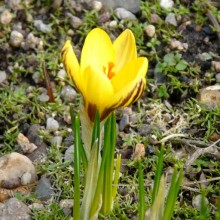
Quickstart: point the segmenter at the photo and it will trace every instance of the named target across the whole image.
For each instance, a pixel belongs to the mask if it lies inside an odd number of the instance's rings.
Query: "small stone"
[[[140,128],[138,128],[138,132],[141,136],[145,136],[149,134],[151,134],[149,133],[153,130],[152,129],[149,125],[145,124],[143,124],[143,126],[142,124]]]
[[[74,145],[72,145],[65,151],[65,155],[64,158],[65,162],[68,161],[72,161],[73,163],[74,159],[74,154],[73,156],[74,150]]]
[[[211,86],[204,88],[200,91],[199,96],[200,103],[209,109],[215,108],[220,106],[220,85],[215,85]]]
[[[4,1],[6,2],[8,7],[15,11],[19,10],[23,8],[22,5],[22,1],[20,0],[6,0],[8,1]]]
[[[117,25],[117,21],[114,20],[108,23],[110,24],[108,25],[110,28],[114,28],[117,27],[118,23]]]
[[[49,100],[49,96],[47,94],[43,93],[37,97],[37,100],[43,103],[46,102],[50,101]]]
[[[200,194],[196,196],[195,196],[192,201],[192,205],[195,209],[200,210],[201,208],[202,195]],[[205,205],[208,206],[209,204],[209,202],[207,198],[205,196]]]
[[[32,163],[27,157],[21,154],[14,152],[13,153],[7,154],[1,157],[0,158],[0,187],[2,187],[8,189],[17,188],[15,187],[21,186],[21,182],[20,181],[22,177],[25,173],[29,173],[31,176],[27,182],[28,184],[36,181],[37,177],[34,165]]]
[[[147,36],[151,38],[152,37],[155,35],[155,26],[151,25],[147,25],[144,29],[145,32]]]
[[[39,71],[35,71],[32,76],[33,81],[37,84],[41,83],[42,81],[41,73]]]
[[[71,29],[70,29],[67,31],[67,35],[72,37],[73,35],[74,37],[74,31]]]
[[[138,13],[136,12],[140,11],[140,0],[100,0],[105,8],[105,9],[109,11],[110,10],[121,7],[122,8],[124,8],[129,11],[133,13]]]
[[[145,148],[144,144],[143,144],[137,143],[139,144],[136,144],[133,156],[133,159],[134,161],[139,160],[142,158],[144,158],[145,154]]]
[[[33,203],[27,207],[31,208],[29,209],[36,210],[40,210],[44,208],[44,205],[40,203]]]
[[[73,102],[77,94],[76,92],[71,86],[67,85],[68,86],[64,86],[61,91],[61,96],[64,101],[69,102]]]
[[[70,24],[73,29],[76,29],[80,27],[82,23],[82,20],[78,17],[75,16],[68,12],[67,14],[66,12],[66,16],[69,17],[70,21]]]
[[[32,219],[31,215],[31,211],[29,207],[27,206],[22,202],[15,198],[11,198],[8,200],[0,206],[0,219],[3,220],[30,220]]]
[[[67,76],[66,71],[63,69],[62,69],[58,71],[57,76],[59,79],[65,79]]]
[[[97,11],[100,11],[102,8],[102,2],[98,1],[93,1],[92,4],[92,8]]]
[[[20,32],[14,30],[14,31],[11,32],[10,36],[10,40],[9,42],[11,46],[16,47],[20,47],[22,42],[23,42],[24,37],[23,36]]]
[[[149,145],[146,147],[146,151],[147,155],[154,155],[155,151],[155,150],[154,146],[150,145]]]
[[[73,205],[73,199],[64,199],[60,201],[59,205],[63,210],[63,211],[66,216],[71,214]]]
[[[33,33],[29,33],[27,36],[26,40],[25,45],[27,48],[27,49],[32,48],[32,49],[36,48],[36,47],[39,43],[39,38],[35,37]]]
[[[211,64],[212,68],[217,72],[219,73],[220,71],[220,62],[212,61]]]
[[[44,201],[49,199],[53,196],[54,192],[54,190],[53,190],[51,185],[50,180],[46,175],[42,175],[40,180],[39,180],[37,185],[36,188],[36,197],[41,200]]]
[[[135,20],[137,19],[136,16],[129,11],[123,8],[116,8],[115,11],[116,16],[120,19],[127,20]]]
[[[105,12],[101,14],[98,20],[98,24],[103,24],[107,22],[107,20],[108,22],[111,16],[109,12]]]
[[[54,138],[50,140],[50,143],[54,145],[57,145],[59,148],[61,146],[63,138],[62,136],[55,136]]]
[[[166,16],[165,21],[166,23],[172,25],[176,27],[177,25],[177,21],[174,13],[170,13]]]
[[[153,24],[159,24],[161,20],[161,18],[156,14],[151,14],[150,19],[150,23]]]
[[[59,125],[58,121],[51,117],[47,119],[46,125],[46,129],[50,131],[57,131],[59,129]]]
[[[174,3],[172,0],[161,0],[160,2],[160,6],[165,9],[169,9],[173,7]]]
[[[37,147],[37,146],[29,141],[28,138],[21,133],[19,133],[17,139],[17,141],[19,145],[24,153],[31,153],[38,148]]]
[[[12,15],[9,11],[9,9],[8,11],[7,9],[3,11],[1,15],[0,20],[1,24],[9,24],[10,23],[12,19]]]
[[[170,39],[170,49],[175,50],[176,49],[180,51],[183,51],[184,49],[184,51],[188,49],[188,44],[185,43],[185,44],[175,39]]]
[[[34,26],[40,31],[44,33],[50,33],[52,30],[50,25],[48,25],[44,24],[42,20],[34,20]]]
[[[128,114],[123,114],[122,118],[119,123],[119,130],[122,131],[129,127],[130,123],[129,125],[129,118]]]
[[[39,135],[40,125],[36,124],[32,124],[34,125],[31,125],[27,132],[27,135],[26,135],[30,142],[34,143],[38,148],[33,152],[32,153],[27,155],[27,157],[33,161],[35,161],[42,158],[42,157],[46,158],[45,157],[47,153],[47,145],[43,140],[43,138]]]
[[[215,75],[216,81],[218,83],[220,83],[220,73],[219,73]]]
[[[6,72],[5,71],[1,71],[0,69],[0,84],[4,82],[7,78]]]

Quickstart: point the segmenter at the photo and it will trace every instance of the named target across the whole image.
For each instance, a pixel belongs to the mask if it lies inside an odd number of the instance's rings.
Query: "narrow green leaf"
[[[117,155],[116,164],[114,179],[113,186],[112,194],[113,196],[113,201],[115,198],[117,193],[118,185],[119,177],[120,173],[121,161],[121,155]]]
[[[97,139],[98,141],[98,151],[99,151],[100,135],[100,115],[98,111],[96,111],[96,113],[94,123],[92,137],[91,149],[94,145],[94,143]]]
[[[170,220],[172,217],[173,212],[175,207],[175,203],[178,195],[179,190],[182,180],[183,175],[183,171],[182,168],[178,174],[177,167],[175,166],[173,175],[172,176],[171,184],[170,187],[169,192],[167,197],[167,201],[164,212],[163,220]]]
[[[74,219],[80,219],[80,152],[79,154],[80,142],[81,138],[80,137],[80,126],[79,117],[77,116],[75,117],[75,121],[74,119],[72,107],[70,108],[70,112],[72,123],[72,125],[74,133],[74,142],[75,140],[74,147],[74,202],[73,211]]]
[[[203,189],[202,191],[201,205],[200,212],[200,218],[198,219],[203,220],[205,220],[207,217],[207,209],[205,201],[205,193]]]
[[[161,147],[160,153],[159,155],[158,162],[156,170],[155,178],[154,179],[154,183],[152,195],[152,204],[153,204],[157,195],[159,189],[161,174],[162,174],[163,160],[164,148],[164,144],[162,144]]]
[[[144,189],[144,182],[143,173],[141,161],[140,159],[138,162],[138,173],[139,187],[138,185],[139,191],[139,220],[144,220],[145,218],[145,205],[144,194],[145,196]]]

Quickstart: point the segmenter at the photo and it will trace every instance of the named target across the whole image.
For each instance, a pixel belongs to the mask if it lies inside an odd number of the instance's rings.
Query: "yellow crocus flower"
[[[83,97],[85,110],[91,122],[94,121],[96,111],[98,110],[100,114],[101,120],[105,119],[114,109],[121,107],[125,107],[138,100],[145,88],[146,82],[145,78],[148,67],[148,60],[144,57],[137,57],[137,53],[135,39],[133,33],[128,29],[121,33],[117,39],[113,43],[107,33],[103,30],[99,28],[94,28],[87,36],[82,50],[80,64],[78,61],[71,45],[71,41],[68,39],[62,49],[62,59],[67,73]]]

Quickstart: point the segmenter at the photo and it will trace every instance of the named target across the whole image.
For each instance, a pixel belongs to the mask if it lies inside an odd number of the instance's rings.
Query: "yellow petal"
[[[87,35],[82,51],[81,57],[80,66],[83,72],[89,66],[91,66],[101,71],[107,70],[107,69],[111,62],[113,65],[115,62],[115,58],[113,46],[111,41],[107,33],[101,29],[99,28],[95,28]]]
[[[137,78],[115,94],[110,99],[106,100],[105,107],[106,108],[102,111],[101,118],[102,119],[103,119],[108,116],[108,114],[117,108],[121,107],[125,107],[131,104],[139,99],[143,92],[145,88],[145,83],[146,85],[145,79],[141,77],[139,77]]]
[[[126,29],[125,31],[120,34],[118,38],[114,41],[113,46],[115,51],[116,61],[116,72],[120,71],[122,67],[128,63],[132,60],[136,58],[137,58],[137,53],[135,39],[133,34],[130,30]]]
[[[136,78],[141,77],[144,79],[147,72],[148,66],[148,62],[147,58],[143,57],[140,57],[133,60],[128,64],[121,69],[111,80],[112,85],[115,93],[122,89],[124,87],[131,82]]]
[[[82,94],[84,98],[85,104],[86,109],[91,120],[95,119],[94,118],[96,109],[98,109],[101,113],[104,107],[103,102],[113,96],[113,88],[111,83],[107,76],[100,71],[89,66],[85,70],[83,74],[83,82],[84,88],[83,86]]]
[[[64,64],[66,71],[68,75],[78,89],[80,90],[80,69],[78,61],[72,47],[71,42],[70,40],[67,40],[63,47],[61,52],[63,64]]]

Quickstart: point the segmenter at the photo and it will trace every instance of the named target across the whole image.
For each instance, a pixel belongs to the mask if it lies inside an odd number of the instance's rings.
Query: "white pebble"
[[[102,2],[98,1],[93,1],[92,4],[92,8],[96,10],[96,11],[100,11],[102,8]]]
[[[129,11],[123,8],[116,8],[115,11],[116,16],[120,19],[129,20],[135,20],[137,19],[135,15]]]
[[[172,0],[161,0],[160,2],[160,6],[165,9],[169,9],[173,7],[174,3]]]
[[[50,26],[51,25],[48,25],[44,24],[42,20],[35,20],[34,22],[34,26],[40,31],[44,33],[50,33],[52,30]]]
[[[65,70],[63,69],[62,69],[58,71],[57,76],[59,79],[65,79],[67,75]]]
[[[152,37],[155,35],[155,30],[156,32],[155,27],[156,26],[151,25],[147,25],[144,29],[145,32],[147,36],[151,38]]]
[[[3,24],[9,24],[10,23],[12,19],[12,15],[9,11],[9,9],[8,11],[7,9],[3,11],[0,18],[0,22]]]
[[[11,32],[10,37],[10,42],[11,46],[16,47],[20,47],[22,42],[24,38],[22,34],[19,32],[14,30],[14,31]]]
[[[52,119],[51,117],[47,119],[46,125],[46,129],[50,131],[57,131],[59,129],[59,125],[58,121],[56,121],[53,117]]]

